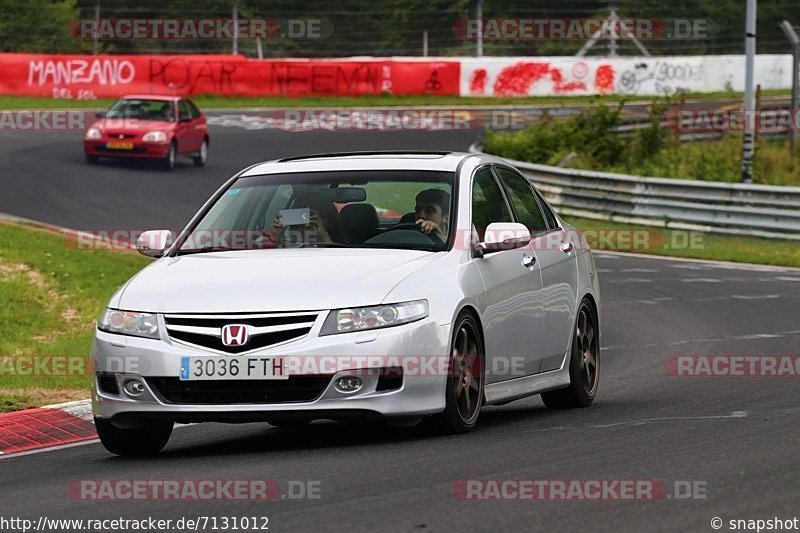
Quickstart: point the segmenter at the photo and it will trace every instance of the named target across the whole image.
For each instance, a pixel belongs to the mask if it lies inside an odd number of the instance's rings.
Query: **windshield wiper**
[[[175,256],[184,255],[207,253],[229,251],[237,251],[246,250],[249,248],[237,248],[225,247],[203,246],[205,247],[190,249],[181,249],[176,252]]]
[[[305,244],[306,247],[315,248],[354,248],[359,247],[351,244],[341,243],[333,243],[315,243]]]

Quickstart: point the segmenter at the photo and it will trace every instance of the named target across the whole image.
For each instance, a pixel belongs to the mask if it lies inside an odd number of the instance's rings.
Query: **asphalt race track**
[[[734,519],[790,519],[800,514],[797,441],[800,436],[799,377],[692,377],[671,375],[665,367],[671,356],[800,355],[800,271],[597,254],[602,283],[603,346],[599,397],[591,408],[560,412],[548,411],[537,397],[483,410],[478,428],[470,434],[450,437],[432,436],[422,430],[319,422],[301,429],[273,428],[265,424],[228,425],[214,424],[179,427],[163,454],[147,459],[115,459],[97,443],[0,460],[0,493],[4,514],[30,518],[172,518],[207,516],[268,516],[271,531],[324,530],[422,530],[711,531],[711,518]],[[466,150],[476,132],[316,132],[294,133],[213,127],[209,167],[197,170],[187,158],[175,172],[167,173],[145,164],[114,163],[86,164],[81,152],[81,132],[0,132],[0,212],[85,230],[181,227],[215,188],[236,171],[258,160],[315,152],[393,148]],[[270,502],[83,501],[67,495],[69,481],[85,479],[259,479],[320,481],[320,499]],[[671,494],[674,481],[689,481],[705,487],[705,498],[650,501],[463,501],[454,496],[454,483],[468,479],[615,480],[662,480]]]

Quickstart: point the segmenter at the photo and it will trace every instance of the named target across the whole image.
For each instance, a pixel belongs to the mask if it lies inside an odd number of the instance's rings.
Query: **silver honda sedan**
[[[138,455],[158,452],[167,444],[174,423],[264,421],[277,426],[303,425],[317,419],[385,419],[403,426],[425,421],[448,433],[467,432],[476,425],[482,405],[497,405],[538,394],[549,408],[590,406],[597,392],[600,345],[599,281],[591,251],[578,231],[563,222],[527,179],[504,160],[486,155],[439,152],[368,152],[297,157],[252,165],[224,183],[177,237],[167,229],[144,232],[135,244],[142,254],[159,258],[118,289],[98,321],[92,351],[96,372],[92,396],[95,421],[102,444],[115,455]]]

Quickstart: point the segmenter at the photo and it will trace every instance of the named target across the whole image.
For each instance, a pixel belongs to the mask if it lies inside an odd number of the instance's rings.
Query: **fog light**
[[[353,376],[345,376],[337,379],[335,385],[336,389],[340,392],[345,393],[352,393],[357,391],[361,389],[363,384],[361,379],[357,377]]]
[[[144,385],[141,381],[133,379],[125,382],[123,386],[126,393],[131,396],[138,396],[142,394],[145,390]]]

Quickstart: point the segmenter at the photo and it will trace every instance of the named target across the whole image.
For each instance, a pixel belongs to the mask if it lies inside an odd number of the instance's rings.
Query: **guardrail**
[[[675,228],[694,229],[709,232],[800,240],[800,187],[771,186],[634,176],[615,173],[572,169],[508,160],[525,175],[561,214]],[[480,143],[475,143],[468,150],[473,153],[483,153]]]

